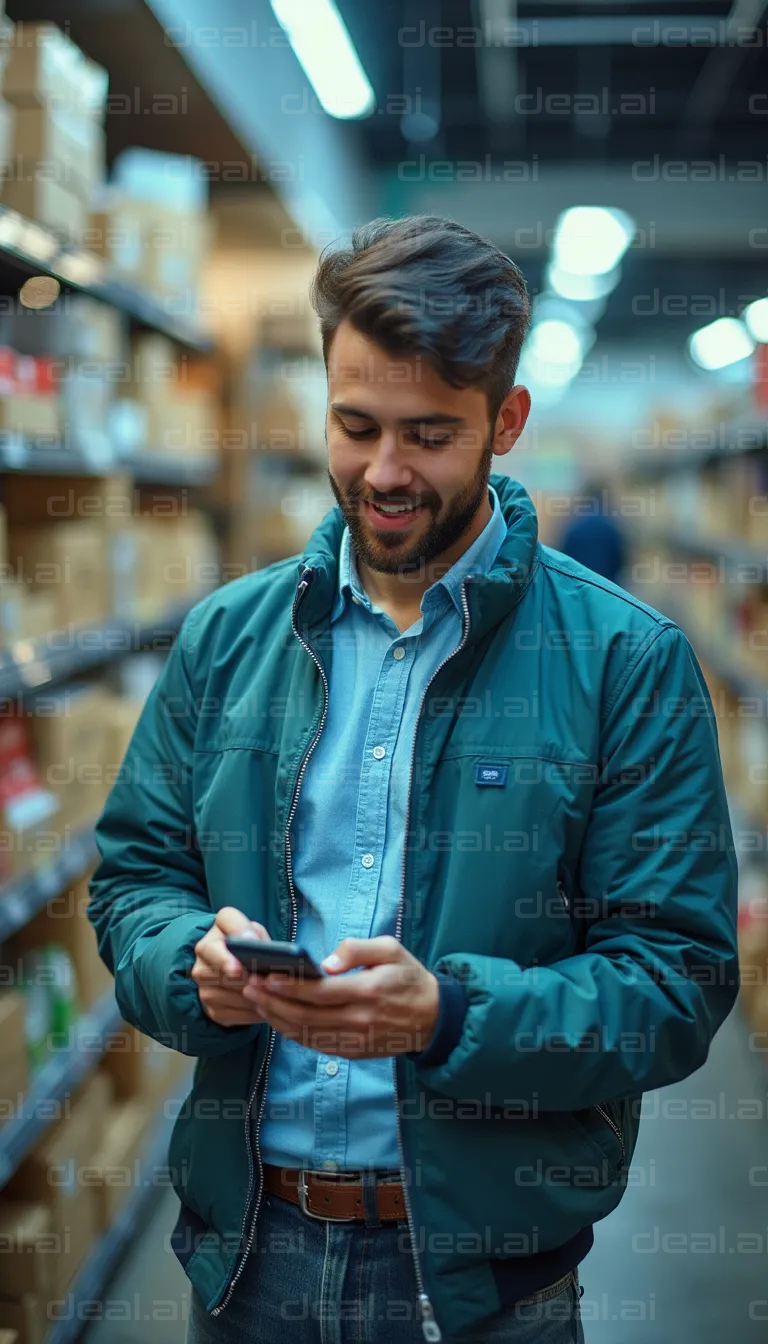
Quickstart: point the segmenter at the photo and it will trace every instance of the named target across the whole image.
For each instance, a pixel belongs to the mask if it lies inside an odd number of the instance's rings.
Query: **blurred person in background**
[[[558,548],[577,562],[614,583],[621,584],[623,571],[627,560],[627,547],[611,488],[607,481],[595,476],[586,481],[575,498],[573,514],[561,533]]]
[[[514,381],[530,309],[520,270],[491,243],[446,218],[377,220],[321,259],[313,287],[328,374],[327,445],[336,501],[302,553],[226,585],[193,608],[148,700],[99,823],[89,911],[123,1016],[141,1031],[197,1058],[194,1086],[176,1121],[169,1161],[182,1208],[171,1242],[193,1285],[188,1344],[412,1343],[424,1339],[556,1344],[583,1340],[578,1266],[593,1245],[593,1224],[616,1208],[626,1187],[644,1092],[686,1077],[701,1065],[738,992],[734,848],[663,843],[665,831],[732,836],[712,716],[692,711],[709,697],[690,643],[671,620],[539,541],[536,511],[524,486],[491,466],[514,447],[530,412],[530,393]],[[299,942],[328,972],[318,980],[250,976],[226,947],[228,934]]]

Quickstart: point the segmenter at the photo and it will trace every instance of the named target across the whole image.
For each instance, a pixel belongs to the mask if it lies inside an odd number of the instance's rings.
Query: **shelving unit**
[[[98,856],[93,825],[87,825],[73,833],[66,848],[44,865],[20,877],[0,885],[0,942],[9,938],[33,918],[48,902],[65,891],[70,883],[81,875]]]
[[[147,451],[127,457],[116,456],[107,460],[97,461],[67,444],[36,441],[25,436],[0,431],[0,473],[97,477],[123,472],[129,473],[138,484],[163,484],[183,486],[202,486],[210,484],[216,477],[219,467],[218,455],[210,453],[190,454]]]
[[[138,324],[166,335],[191,350],[206,354],[213,349],[212,340],[201,331],[195,322],[168,312],[152,295],[109,278],[106,261],[97,255],[62,241],[52,230],[0,204],[0,292],[8,292],[9,279],[15,289],[30,275],[45,275],[57,279],[64,288],[82,293],[117,308]]]
[[[0,1188],[5,1185],[40,1137],[59,1118],[51,1103],[62,1101],[94,1071],[105,1050],[108,1036],[118,1029],[122,1019],[111,990],[87,1013],[78,1020],[72,1038],[63,1043],[60,1054],[53,1053],[50,1059],[39,1069],[23,1099],[19,1113],[0,1127]]]
[[[122,659],[131,653],[148,648],[158,652],[167,651],[178,632],[186,614],[206,593],[202,592],[174,604],[155,620],[141,620],[114,617],[105,622],[52,632],[43,638],[18,642],[0,654],[0,697],[14,698],[27,696],[72,678],[95,667]]]
[[[70,1285],[66,1297],[66,1312],[60,1320],[52,1322],[44,1344],[73,1344],[83,1333],[89,1321],[98,1319],[98,1312],[94,1310],[122,1256],[133,1240],[142,1230],[151,1208],[163,1189],[167,1188],[169,1172],[166,1154],[174,1121],[163,1115],[156,1124],[138,1160],[144,1183],[134,1186],[109,1228],[98,1240],[81,1269]]]

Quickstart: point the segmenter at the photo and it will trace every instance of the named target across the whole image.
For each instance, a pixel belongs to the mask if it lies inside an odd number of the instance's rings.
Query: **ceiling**
[[[290,50],[227,49],[227,24],[275,24],[268,0],[217,0],[215,41],[172,43],[161,25],[211,25],[208,0],[7,0],[11,18],[52,18],[110,72],[109,159],[130,143],[196,155],[212,166],[212,195],[223,188],[221,164],[248,164],[248,182],[225,190],[264,194],[275,206],[263,215],[279,238],[289,216],[303,219],[320,203],[344,227],[375,215],[421,210],[453,215],[495,241],[519,262],[534,293],[542,283],[548,231],[567,204],[612,204],[629,210],[648,242],[625,256],[620,287],[611,295],[598,329],[601,338],[680,343],[708,317],[735,314],[749,299],[768,292],[768,68],[765,0],[736,0],[732,8],[720,0],[517,0],[466,0],[337,0],[377,95],[377,111],[359,122],[336,122],[305,101],[305,115],[294,115],[305,96],[307,81]],[[270,163],[302,163],[302,182],[288,188],[270,178]],[[403,108],[433,116],[435,132],[429,140],[412,138],[425,124],[403,124]],[[177,98],[177,115],[156,113],[158,95]],[[321,246],[334,235],[330,232],[308,235]],[[503,181],[504,164],[513,165],[513,181]]]

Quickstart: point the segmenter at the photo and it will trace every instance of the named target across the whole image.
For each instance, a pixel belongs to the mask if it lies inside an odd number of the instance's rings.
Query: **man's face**
[[[331,486],[348,523],[356,551],[369,568],[390,574],[422,569],[456,543],[466,531],[486,496],[493,455],[487,399],[484,391],[452,388],[420,357],[392,357],[345,321],[339,325],[328,355],[329,400],[326,426]]]

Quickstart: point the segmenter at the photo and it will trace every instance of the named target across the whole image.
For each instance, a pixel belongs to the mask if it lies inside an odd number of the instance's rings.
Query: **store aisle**
[[[749,1051],[747,1026],[736,1008],[715,1039],[706,1065],[685,1081],[647,1096],[633,1171],[634,1182],[614,1214],[596,1226],[595,1246],[582,1267],[584,1328],[587,1344],[670,1344],[682,1338],[700,1344],[765,1342],[768,1318],[768,1115],[768,1060]]]
[[[596,1244],[582,1267],[584,1327],[587,1344],[675,1344],[680,1337],[701,1344],[756,1344],[765,1340],[768,1317],[768,1060],[749,1051],[747,1029],[737,1010],[717,1035],[707,1064],[683,1083],[648,1095],[633,1170],[633,1182],[616,1212],[596,1227]],[[175,1218],[176,1199],[171,1194],[163,1198],[148,1226],[110,1286],[104,1320],[89,1328],[87,1344],[183,1344],[188,1304],[188,1283],[164,1240]]]

